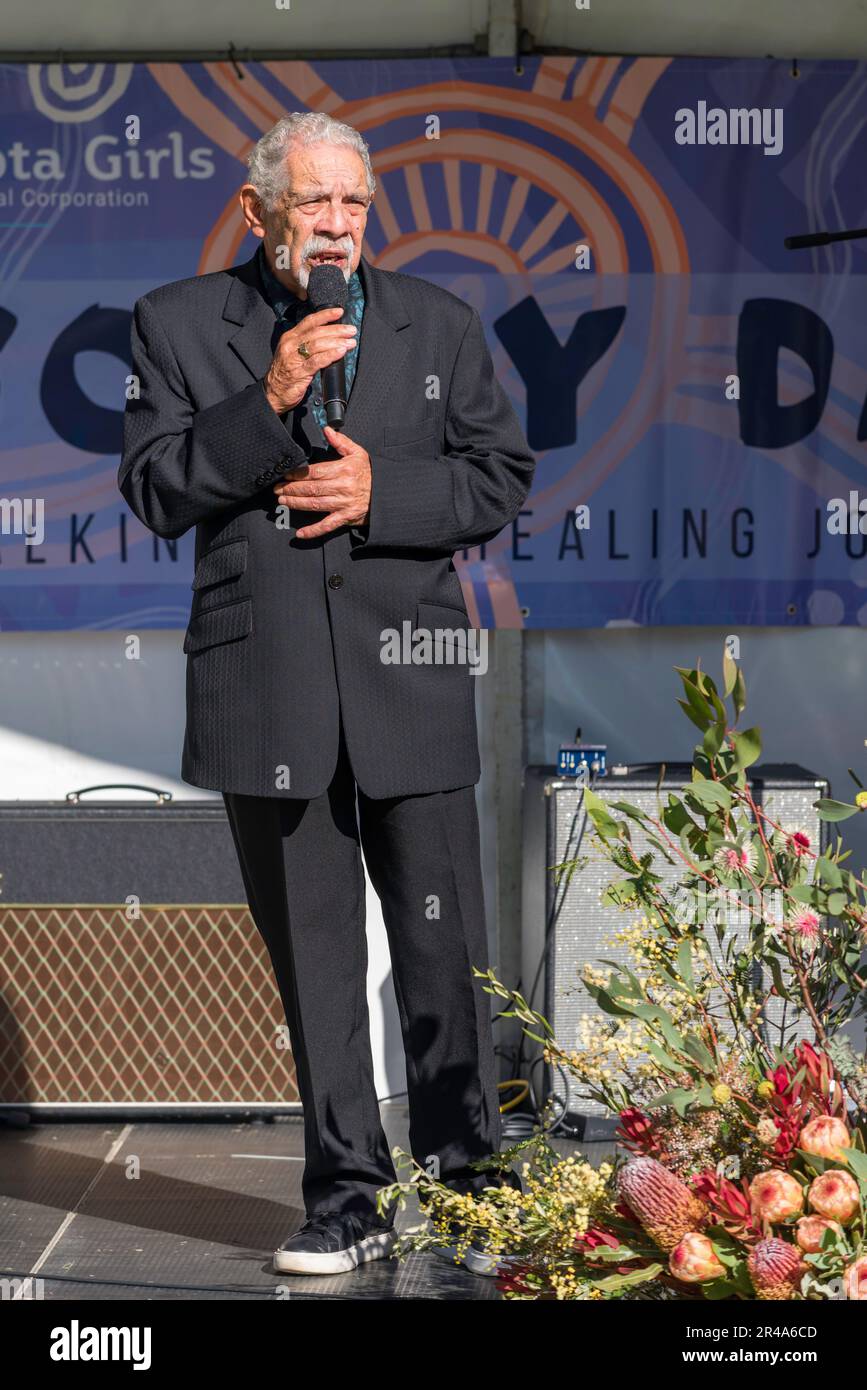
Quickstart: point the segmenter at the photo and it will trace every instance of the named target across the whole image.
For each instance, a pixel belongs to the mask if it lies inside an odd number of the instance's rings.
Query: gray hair
[[[359,155],[364,165],[368,193],[371,198],[376,187],[368,146],[358,131],[323,112],[295,112],[282,118],[255,144],[246,161],[249,173],[249,182],[254,186],[265,210],[269,212],[273,210],[286,187],[288,180],[285,164],[287,154],[292,146],[327,143],[349,147]]]

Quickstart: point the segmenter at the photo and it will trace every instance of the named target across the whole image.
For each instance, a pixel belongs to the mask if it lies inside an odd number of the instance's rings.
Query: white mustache
[[[346,257],[351,257],[353,249],[353,244],[351,240],[339,242],[334,242],[318,239],[307,242],[302,252],[302,259],[307,260],[318,253],[329,252],[338,253]]]
[[[354,248],[351,237],[338,242],[329,241],[322,238],[314,237],[309,240],[302,249],[298,279],[301,286],[306,290],[308,285],[311,271],[310,264],[310,258],[320,252],[337,252],[345,258],[345,264],[339,268],[348,284],[350,280],[350,270]]]

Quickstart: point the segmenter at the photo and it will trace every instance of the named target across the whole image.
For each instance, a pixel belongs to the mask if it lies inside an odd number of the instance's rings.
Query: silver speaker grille
[[[577,857],[588,861],[557,887],[548,871],[546,916],[549,932],[544,973],[544,1011],[561,1045],[577,1048],[583,1019],[603,1017],[581,983],[585,965],[596,965],[600,959],[630,963],[625,947],[612,943],[612,937],[632,921],[634,915],[601,905],[605,887],[622,875],[591,842],[592,824],[586,824],[580,787],[549,775],[543,783],[538,775],[543,769],[530,769],[547,806],[545,845],[546,869]],[[824,848],[826,829],[811,804],[828,792],[827,784],[799,767],[767,767],[754,769],[754,796],[777,823],[802,827],[815,847]],[[608,777],[593,788],[604,801],[626,800],[649,814],[657,814],[656,774],[644,768],[639,776]],[[585,1097],[579,1083],[552,1068],[547,1084],[572,1115],[600,1116],[605,1113],[599,1104]],[[689,779],[689,768],[679,764],[662,782],[661,794],[680,789]],[[679,867],[668,864],[657,852],[655,869],[669,890],[682,877]],[[784,1007],[782,1001],[772,1001],[767,1017],[768,1037],[776,1041]],[[638,854],[653,849],[639,824],[631,822],[632,840]],[[809,1019],[791,1020],[791,1012],[785,1023],[795,1023],[797,1038],[810,1034]],[[746,941],[749,933],[746,922],[730,929]],[[537,927],[528,933],[530,943],[545,942]],[[709,934],[711,949],[719,957],[715,938]],[[531,960],[525,947],[525,977]],[[525,863],[525,872],[537,873],[536,867]],[[525,911],[533,899],[525,893]]]

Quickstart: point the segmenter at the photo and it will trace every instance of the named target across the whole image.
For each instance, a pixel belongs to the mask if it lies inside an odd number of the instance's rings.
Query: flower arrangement
[[[700,732],[688,785],[658,801],[654,816],[627,802],[605,802],[589,788],[583,792],[596,843],[620,875],[605,892],[605,903],[631,920],[613,935],[614,958],[586,971],[582,984],[598,1006],[571,1048],[556,1040],[547,1021],[491,972],[476,972],[552,1064],[568,1071],[588,1096],[618,1116],[619,1154],[601,1168],[557,1152],[543,1125],[531,1139],[481,1165],[496,1170],[523,1163],[523,1191],[495,1184],[476,1197],[454,1193],[402,1154],[409,1173],[380,1196],[384,1203],[417,1191],[432,1224],[402,1241],[403,1251],[442,1243],[447,1231],[482,1244],[500,1260],[499,1286],[508,1299],[683,1298],[790,1300],[842,1298],[867,1300],[867,1068],[841,1029],[865,1009],[863,957],[867,946],[867,883],[847,866],[841,840],[822,853],[802,827],[782,824],[754,798],[747,773],[762,752],[759,729],[737,729],[747,699],[742,672],[726,652],[721,691],[702,670],[679,668],[685,714]],[[852,805],[823,798],[818,815],[833,823],[866,808],[863,788]]]

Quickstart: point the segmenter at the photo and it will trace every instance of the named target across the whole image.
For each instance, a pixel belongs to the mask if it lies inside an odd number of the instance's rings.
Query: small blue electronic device
[[[557,771],[560,776],[579,778],[586,781],[593,781],[607,774],[607,745],[588,744],[581,741],[581,729],[577,729],[574,743],[561,745],[557,760]]]

